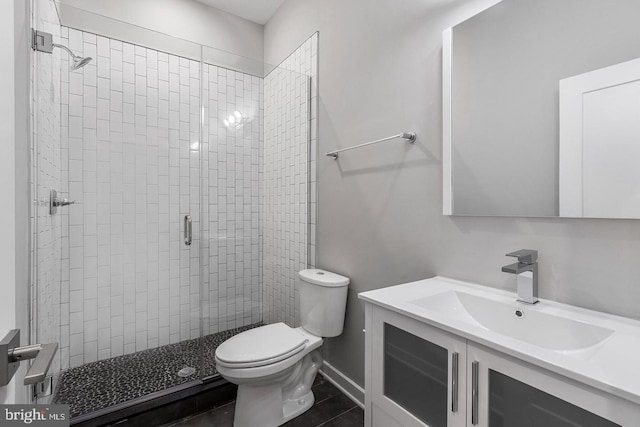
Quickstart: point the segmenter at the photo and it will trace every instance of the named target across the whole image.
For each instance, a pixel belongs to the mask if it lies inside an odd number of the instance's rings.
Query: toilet
[[[299,272],[298,283],[300,298],[301,327],[292,328],[283,323],[270,324],[243,332],[222,343],[217,349],[215,355],[217,371],[228,381],[238,385],[238,389],[235,410],[234,427],[273,427],[281,425],[309,409],[315,403],[311,387],[322,363],[321,348],[324,337],[334,337],[340,335],[343,329],[349,279],[334,273],[317,269],[307,269]]]

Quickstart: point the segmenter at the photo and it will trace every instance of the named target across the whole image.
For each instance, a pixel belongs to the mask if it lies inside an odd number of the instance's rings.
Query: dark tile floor
[[[308,411],[286,423],[285,426],[292,427],[359,427],[364,425],[364,411],[319,374],[312,389],[315,397],[315,403]],[[165,427],[232,427],[236,402],[232,402],[207,412],[183,419],[177,422],[165,425]]]

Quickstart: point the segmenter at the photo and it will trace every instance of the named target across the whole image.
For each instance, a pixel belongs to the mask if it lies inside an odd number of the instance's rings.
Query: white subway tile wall
[[[318,32],[317,32],[265,77],[265,142],[262,187],[262,191],[263,287],[264,296],[263,313],[265,323],[284,322],[294,328],[300,325],[299,303],[299,290],[296,285],[299,270],[316,266],[316,224],[317,100],[317,75]]]
[[[315,263],[315,245],[307,249],[309,235],[315,240],[315,175],[309,181],[309,169],[315,171],[315,90],[308,85],[317,83],[317,34],[269,75],[271,95],[265,98],[266,84],[262,78],[210,65],[169,54],[63,27],[60,40],[78,54],[95,58],[79,71],[69,71],[66,57],[62,62],[61,126],[61,189],[78,202],[60,215],[62,227],[62,279],[60,324],[62,369],[201,336],[201,313],[205,335],[262,321],[263,310],[284,315],[278,318],[263,316],[266,322],[283,320],[292,325],[298,324],[295,284],[298,270]],[[193,219],[193,244],[187,247],[183,240],[185,214]],[[271,291],[263,293],[263,281],[268,277]],[[270,131],[269,147],[265,145],[265,127]],[[205,117],[201,142],[200,115]],[[223,123],[230,116],[234,116],[234,125]],[[201,112],[200,95],[205,101]]]
[[[31,273],[32,277],[31,290],[31,342],[53,343],[61,342],[60,317],[69,302],[61,291],[61,251],[66,242],[61,237],[63,233],[61,217],[49,215],[49,189],[61,190],[61,179],[65,179],[61,172],[61,120],[62,115],[60,102],[61,86],[60,60],[62,52],[56,48],[51,54],[32,52],[31,87],[31,105],[32,141],[29,154],[32,167],[30,171],[30,193],[34,199],[30,210],[31,232]],[[54,3],[50,0],[35,0],[33,4],[33,25],[37,30],[51,33],[56,41],[60,39],[60,25]],[[56,373],[59,369],[61,356],[59,352],[53,360],[51,370]]]

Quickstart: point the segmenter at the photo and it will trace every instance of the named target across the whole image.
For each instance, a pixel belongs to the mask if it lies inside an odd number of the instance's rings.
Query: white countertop
[[[440,277],[432,278],[358,294],[359,298],[367,302],[402,314],[503,353],[636,403],[640,405],[640,321],[541,299],[538,304],[528,305],[516,302],[516,294],[466,282]],[[458,291],[505,303],[512,303],[514,308],[521,307],[528,311],[535,311],[607,328],[615,332],[598,344],[578,350],[556,350],[540,347],[490,330],[475,322],[467,321],[416,305],[414,301],[443,293],[447,291]]]

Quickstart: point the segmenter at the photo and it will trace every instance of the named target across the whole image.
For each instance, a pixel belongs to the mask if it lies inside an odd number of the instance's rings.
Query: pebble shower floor
[[[70,405],[70,414],[72,418],[106,408],[200,378],[200,339],[193,339],[156,348],[91,363],[65,371],[61,376],[53,398],[53,403]],[[215,350],[222,342],[243,331],[259,326],[260,324],[251,325],[205,336],[203,340],[204,344],[204,376],[210,376],[217,373],[215,366]],[[195,372],[191,375],[184,377],[178,374],[184,367],[195,367]]]

